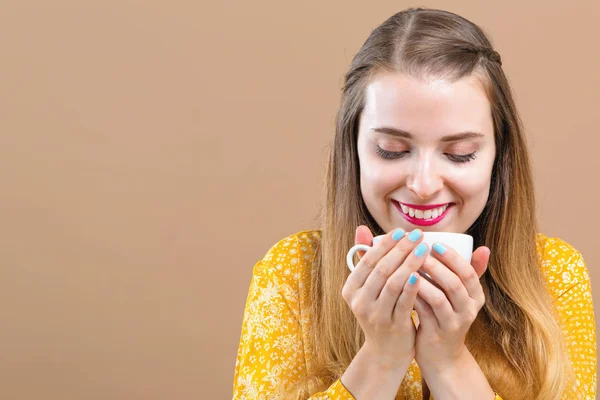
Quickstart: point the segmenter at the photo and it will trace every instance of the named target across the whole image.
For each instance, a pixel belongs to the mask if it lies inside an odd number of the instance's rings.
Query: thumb
[[[369,246],[372,246],[373,235],[369,228],[365,225],[361,225],[357,227],[355,235],[355,244],[365,244]],[[364,251],[359,251],[356,253],[360,259],[364,253]]]
[[[477,274],[479,278],[484,274],[487,269],[488,264],[491,252],[489,248],[485,246],[482,246],[473,251],[471,263]]]

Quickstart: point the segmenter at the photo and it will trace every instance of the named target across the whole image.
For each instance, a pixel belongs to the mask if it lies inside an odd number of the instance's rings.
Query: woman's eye
[[[472,153],[464,155],[457,155],[453,154],[445,153],[448,158],[449,159],[454,162],[459,163],[466,163],[471,161],[475,159],[476,158],[475,153],[475,152]]]
[[[402,157],[408,153],[408,151],[399,151],[401,152],[393,151],[389,151],[385,150],[378,146],[377,145],[376,152],[377,154],[384,159],[398,159]]]
[[[391,151],[385,150],[378,146],[377,145],[376,152],[381,158],[389,160],[392,159],[400,159],[410,152],[408,151]],[[463,155],[452,154],[448,153],[444,153],[448,159],[456,163],[466,163],[471,161],[476,158],[476,152],[471,153]]]

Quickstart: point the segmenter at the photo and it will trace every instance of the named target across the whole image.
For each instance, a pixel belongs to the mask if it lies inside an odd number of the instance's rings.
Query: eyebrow
[[[475,132],[462,132],[457,134],[447,135],[441,138],[441,142],[454,142],[467,139],[472,139],[484,137],[483,133]],[[389,127],[378,127],[371,130],[382,133],[389,134],[400,137],[410,139],[414,138],[412,134],[403,130]]]

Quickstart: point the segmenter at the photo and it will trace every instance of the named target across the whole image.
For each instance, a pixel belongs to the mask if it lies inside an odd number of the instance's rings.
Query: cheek
[[[379,197],[384,196],[399,186],[402,179],[397,168],[389,163],[384,163],[378,160],[365,160],[367,161],[361,164],[361,187],[363,190],[363,195],[365,198],[370,197]]]
[[[488,168],[470,168],[458,171],[452,178],[452,185],[454,190],[462,197],[465,202],[469,201],[481,201],[485,203],[489,194],[489,190],[491,181],[491,166]]]

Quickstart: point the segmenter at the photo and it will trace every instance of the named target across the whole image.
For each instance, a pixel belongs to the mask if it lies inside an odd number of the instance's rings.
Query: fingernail
[[[423,256],[426,253],[427,249],[427,245],[426,247],[425,243],[420,243],[416,248],[414,252],[415,252],[415,255],[419,257]]]
[[[405,233],[401,228],[398,228],[393,232],[392,237],[395,241],[399,241],[400,239],[404,237]]]
[[[421,236],[421,235],[420,231],[416,230],[414,230],[408,235],[408,239],[413,242],[416,242]]]
[[[443,244],[439,243],[434,243],[433,248],[433,250],[440,254],[441,255],[443,255],[446,250],[445,246]]]
[[[414,285],[416,283],[417,279],[417,277],[415,273],[411,273],[410,277],[409,278],[409,283],[410,285]]]

